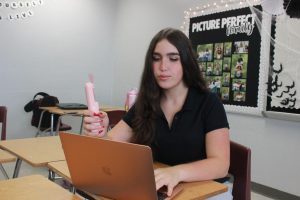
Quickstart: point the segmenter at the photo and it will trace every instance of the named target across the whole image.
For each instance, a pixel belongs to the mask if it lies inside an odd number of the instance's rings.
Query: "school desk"
[[[40,107],[41,110],[43,110],[41,114],[41,118],[43,116],[44,112],[49,111],[47,112],[51,113],[50,132],[51,135],[54,135],[54,116],[55,114],[60,115],[58,122],[59,123],[62,116],[68,115],[71,116],[77,116],[82,118],[80,129],[80,133],[82,132],[82,128],[84,112],[87,109],[76,109],[72,110],[66,109],[62,109],[56,106],[51,106],[53,107]],[[115,110],[124,110],[124,107],[113,106],[107,105],[100,105],[100,110],[105,112]],[[37,134],[37,137],[40,133],[40,125],[39,123]],[[57,130],[56,131],[57,133]]]
[[[56,161],[65,160],[64,152],[63,151],[59,136],[49,136],[47,137],[38,137],[34,138],[16,139],[10,140],[0,141],[0,148],[4,149],[17,157],[17,159],[13,175],[13,179],[14,178],[18,177],[19,172],[22,161],[23,160],[30,164],[31,166],[36,167],[46,167],[48,162]]]

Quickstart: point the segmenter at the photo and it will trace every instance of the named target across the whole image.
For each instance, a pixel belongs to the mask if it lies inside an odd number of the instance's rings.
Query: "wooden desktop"
[[[53,135],[54,135],[54,116],[55,114],[60,115],[60,117],[58,121],[58,123],[60,122],[60,118],[65,115],[77,116],[82,118],[80,129],[79,133],[80,132],[81,134],[82,128],[84,112],[87,110],[85,109],[62,109],[56,106],[51,106],[53,107],[40,107],[41,110],[43,110],[42,113],[47,112],[51,113],[51,119],[50,134]],[[124,110],[124,107],[113,106],[105,105],[100,105],[100,110],[105,112],[115,110]],[[38,136],[40,131],[40,124],[38,128],[37,135],[35,136]],[[41,115],[42,117],[42,114]],[[56,131],[57,133],[57,130]]]
[[[17,157],[17,159],[13,177],[14,178],[18,177],[19,172],[22,161],[23,160],[30,164],[31,166],[36,167],[45,167],[48,162],[54,161],[65,160],[64,153],[61,144],[59,136],[51,136],[49,137],[43,137],[31,138],[19,139],[0,141],[0,148],[4,149]]]
[[[82,198],[66,190],[55,183],[40,175],[30,175],[32,176],[27,176],[8,180],[0,181],[0,199],[15,200],[42,200],[40,199],[47,200],[82,200]]]

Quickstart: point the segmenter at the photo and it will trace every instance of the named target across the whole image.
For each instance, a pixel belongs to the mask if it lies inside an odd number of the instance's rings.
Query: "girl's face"
[[[176,87],[180,85],[184,85],[183,80],[183,69],[180,58],[177,48],[165,39],[163,39],[157,43],[152,56],[153,56],[153,61],[152,65],[154,74],[156,81],[161,88],[164,89],[171,89]]]

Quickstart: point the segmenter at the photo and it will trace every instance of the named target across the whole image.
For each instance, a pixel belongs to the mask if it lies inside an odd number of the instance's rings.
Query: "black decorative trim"
[[[283,6],[286,11],[287,15],[288,15],[292,18],[300,18],[300,1],[298,0],[284,0],[283,5]]]
[[[275,189],[271,187],[266,186],[255,182],[252,182],[252,191],[254,192],[270,198],[278,200],[300,200],[300,197],[292,194]]]

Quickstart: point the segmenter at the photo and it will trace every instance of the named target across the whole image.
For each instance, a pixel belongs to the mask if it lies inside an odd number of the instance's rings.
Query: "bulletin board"
[[[263,20],[261,15],[259,16],[252,12],[249,7],[236,6],[236,8],[231,7],[231,10],[219,10],[209,13],[203,13],[190,17],[188,35],[192,43],[194,49],[197,54],[198,64],[210,90],[219,96],[223,103],[226,111],[233,112],[260,115],[265,108],[265,101],[267,87],[266,83],[268,67],[265,58],[270,56],[262,53],[265,49],[266,45],[262,44],[262,38],[256,19],[261,22]],[[256,5],[256,9],[262,9],[260,5]]]

